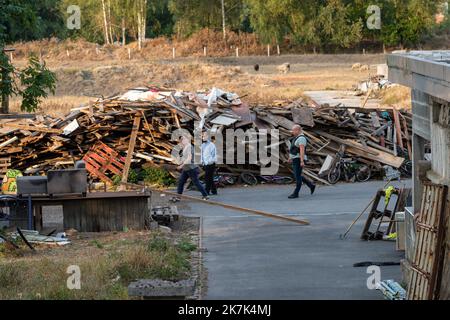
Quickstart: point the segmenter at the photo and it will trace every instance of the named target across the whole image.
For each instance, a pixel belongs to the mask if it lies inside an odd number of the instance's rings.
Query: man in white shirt
[[[291,131],[292,137],[289,141],[289,160],[292,164],[293,169],[296,181],[296,187],[293,193],[289,197],[289,199],[294,199],[299,197],[299,193],[303,182],[310,188],[311,194],[313,194],[315,190],[316,186],[312,182],[307,179],[302,177],[302,172],[305,165],[305,160],[307,160],[306,151],[307,140],[300,125],[295,125]]]
[[[217,156],[217,152],[215,144],[211,140],[210,134],[208,132],[204,132],[202,136],[203,142],[201,149],[201,157],[202,167],[205,172],[205,189],[208,194],[217,195],[217,190],[216,186],[214,182],[214,177],[216,168]]]

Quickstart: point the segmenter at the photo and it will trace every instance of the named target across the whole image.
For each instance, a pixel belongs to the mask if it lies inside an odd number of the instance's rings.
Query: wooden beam
[[[18,137],[17,136],[13,136],[15,137],[11,138],[4,142],[0,144],[0,148],[2,148],[18,140]]]
[[[141,119],[141,115],[140,113],[136,113],[134,120],[132,129],[128,148],[127,155],[124,167],[122,174],[122,183],[126,183],[128,180],[128,176],[132,158],[133,156],[136,140],[139,129]]]
[[[258,210],[241,207],[223,203],[214,201],[207,200],[203,200],[199,198],[193,196],[187,195],[180,195],[174,192],[168,191],[164,191],[164,193],[170,194],[178,197],[190,200],[196,201],[210,205],[223,207],[223,208],[249,213],[263,216],[279,220],[287,221],[292,222],[303,225],[310,225],[309,221],[291,218],[287,216],[278,215]]]
[[[20,124],[14,123],[6,123],[1,125],[3,126],[1,127],[9,128],[13,128],[23,130],[41,132],[48,133],[52,133],[61,134],[63,131],[60,129],[52,129],[48,128],[40,127],[33,126]]]
[[[404,149],[402,133],[400,121],[398,112],[395,108],[391,111],[393,111],[394,120],[395,124],[395,128],[397,139],[397,143],[402,149],[402,150]]]

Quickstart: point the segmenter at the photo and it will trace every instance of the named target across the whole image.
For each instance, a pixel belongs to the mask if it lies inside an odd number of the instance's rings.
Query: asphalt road
[[[395,242],[381,241],[366,242],[359,239],[367,214],[354,226],[347,239],[340,241],[339,236],[372,198],[378,189],[384,185],[383,180],[365,183],[345,184],[329,187],[319,187],[313,196],[309,195],[309,189],[303,188],[299,199],[287,200],[293,186],[281,186],[267,185],[255,187],[238,187],[219,189],[219,196],[213,197],[213,200],[248,208],[309,220],[311,225],[307,226],[244,213],[193,201],[184,201],[179,208],[182,214],[203,217],[203,229],[204,265],[208,273],[208,288],[204,295],[205,299],[383,299],[381,292],[367,289],[367,268],[354,268],[353,263],[366,261],[389,262],[399,262],[404,254],[395,250]],[[381,267],[381,278],[401,281],[400,266]],[[401,182],[400,186],[410,186],[410,181]],[[197,196],[198,192],[187,192]]]

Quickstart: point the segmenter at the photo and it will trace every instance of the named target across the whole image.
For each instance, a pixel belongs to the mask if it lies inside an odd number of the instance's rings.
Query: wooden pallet
[[[109,184],[113,184],[113,182],[107,175],[107,173],[111,173],[117,175],[122,175],[124,167],[125,162],[125,158],[120,156],[118,152],[114,151],[114,150],[103,143],[99,142],[89,150],[83,158],[86,164],[86,170],[92,175],[98,178],[104,182]]]
[[[10,167],[11,163],[11,158],[7,157],[9,158],[0,158],[0,182],[4,180],[3,179],[6,173]]]
[[[408,287],[408,299],[413,300],[430,300],[438,298],[439,286],[439,281],[441,270],[443,250],[442,245],[445,231],[444,218],[448,188],[445,186],[432,184],[425,181],[420,212],[417,222],[417,230],[414,259],[411,267],[412,273]]]

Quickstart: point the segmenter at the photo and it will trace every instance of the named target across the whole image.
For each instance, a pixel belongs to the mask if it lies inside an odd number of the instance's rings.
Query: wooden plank
[[[124,166],[122,174],[122,183],[126,183],[128,180],[128,176],[132,158],[135,146],[137,134],[139,129],[141,118],[141,116],[138,112],[135,116],[129,143],[126,160]]]
[[[63,131],[60,129],[55,129],[40,127],[33,126],[20,124],[14,123],[7,123],[0,125],[6,128],[13,128],[23,130],[41,132],[46,133],[50,133],[61,134]]]
[[[445,222],[444,215],[446,208],[446,200],[448,196],[448,187],[439,185],[434,185],[426,181],[423,189],[422,202],[420,212],[417,218],[417,231],[416,246],[412,263],[412,274],[408,286],[408,298],[415,300],[425,300],[436,299],[439,293],[440,285],[439,279],[442,272],[442,261],[445,250],[441,244],[443,242],[445,231]]]
[[[5,141],[2,143],[0,143],[0,148],[1,148],[5,147],[18,140],[18,138],[19,137],[15,136],[11,138],[6,141]]]
[[[208,200],[203,200],[192,196],[186,195],[180,195],[174,192],[166,191],[164,193],[170,194],[174,196],[204,203],[209,205],[218,206],[237,211],[245,212],[263,216],[279,220],[287,221],[292,222],[303,225],[310,225],[309,221],[304,220],[291,218],[287,216],[278,215],[258,210],[246,208],[236,206],[219,202]]]
[[[392,108],[394,118],[394,122],[398,145],[403,149],[404,149],[401,126],[398,112],[395,108],[393,110]]]

